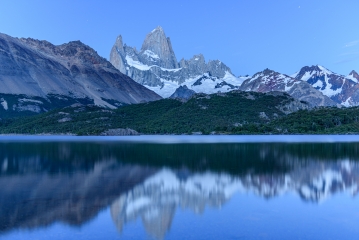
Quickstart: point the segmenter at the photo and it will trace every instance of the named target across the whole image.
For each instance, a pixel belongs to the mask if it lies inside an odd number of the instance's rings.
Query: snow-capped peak
[[[157,26],[156,28],[151,31],[151,33],[153,33],[157,31],[162,31],[163,33],[163,28],[161,26]]]
[[[333,74],[333,72],[324,67],[320,65],[317,65],[317,66],[320,70],[326,74],[331,75],[329,74]]]
[[[355,71],[354,70],[350,72],[350,73],[346,78],[351,80],[355,82],[355,83],[359,83],[359,74]]]

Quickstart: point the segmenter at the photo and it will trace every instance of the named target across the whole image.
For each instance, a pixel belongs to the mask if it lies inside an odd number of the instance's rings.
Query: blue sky
[[[267,68],[291,75],[305,65],[321,64],[335,72],[346,75],[352,70],[359,70],[359,39],[358,20],[359,0],[248,0],[196,1],[128,0],[116,0],[0,0],[0,32],[17,37],[29,37],[49,41],[55,44],[59,44],[74,40],[80,40],[94,48],[100,55],[107,58],[117,35],[121,34],[126,44],[140,49],[146,34],[160,24],[170,38],[178,60],[182,58],[189,58],[198,53],[203,53],[206,59],[219,59],[228,65],[236,75],[253,74]]]

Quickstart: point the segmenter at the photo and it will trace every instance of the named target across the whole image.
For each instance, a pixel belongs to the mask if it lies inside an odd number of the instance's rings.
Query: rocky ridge
[[[308,83],[291,77],[287,75],[279,73],[269,69],[265,69],[264,71],[256,73],[254,76],[244,81],[240,87],[240,90],[244,91],[267,92],[278,91],[282,92],[286,92],[294,98],[299,100],[308,102],[312,107],[319,106],[334,106],[339,105],[328,97],[319,92]]]
[[[303,67],[300,71],[293,75],[294,78],[308,83],[312,85],[315,89],[319,91],[337,103],[346,106],[357,106],[359,103],[359,76],[354,70],[347,76],[340,75],[333,72],[320,65],[315,66],[307,66]]]
[[[170,97],[180,85],[187,85],[188,88],[198,92],[208,93],[225,92],[238,88],[238,87],[244,79],[235,77],[228,66],[218,60],[215,60],[206,62],[203,54],[194,55],[190,60],[181,59],[178,63],[174,52],[170,39],[166,37],[165,33],[162,27],[158,27],[147,35],[140,51],[135,48],[130,47],[123,43],[122,36],[118,36],[110,54],[110,62],[123,73],[129,76],[139,83],[154,91],[163,97]],[[201,81],[205,79],[206,83],[200,88],[195,83],[199,80]]]
[[[158,95],[137,83],[113,67],[111,63],[98,55],[96,51],[79,41],[75,41],[56,46],[46,41],[41,41],[29,38],[14,38],[4,34],[0,34],[0,92],[3,111],[15,109],[20,100],[18,99],[16,104],[9,105],[10,99],[20,95],[26,95],[27,99],[40,98],[35,100],[43,103],[48,102],[52,107],[57,105],[49,96],[55,96],[60,102],[63,98],[72,99],[71,103],[75,102],[80,99],[88,99],[97,105],[113,108],[118,107],[115,105],[124,103],[129,104],[161,99]],[[46,111],[46,109],[26,107],[26,105],[23,101],[24,110],[29,111]],[[36,101],[26,101],[33,103]]]
[[[270,76],[265,77],[265,73],[270,75],[273,73],[263,71],[263,76],[258,77],[258,74],[251,77],[235,77],[230,68],[218,60],[206,62],[202,54],[195,55],[189,60],[181,59],[178,63],[170,41],[166,36],[162,27],[158,27],[147,35],[140,51],[123,44],[122,36],[118,37],[110,53],[110,62],[123,73],[129,76],[139,83],[154,91],[163,97],[170,97],[181,86],[186,86],[197,93],[204,93],[209,94],[237,90],[266,92],[271,91],[283,91],[287,92],[292,96],[300,100],[307,101],[313,106],[335,106],[339,104],[346,106],[354,106],[359,104],[359,96],[358,92],[359,84],[359,75],[354,70],[346,77],[332,72],[325,68],[319,65],[310,67],[305,67],[295,74],[291,76],[277,73],[277,78],[272,76],[272,80],[268,80]],[[256,79],[255,83],[252,82]]]

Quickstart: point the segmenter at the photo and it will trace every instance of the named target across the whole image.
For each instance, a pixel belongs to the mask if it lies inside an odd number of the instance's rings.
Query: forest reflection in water
[[[103,209],[110,209],[111,219],[121,235],[127,224],[141,219],[144,228],[148,235],[156,239],[164,239],[171,228],[177,209],[188,210],[196,214],[202,214],[208,208],[220,210],[236,194],[245,194],[250,193],[262,199],[272,199],[288,193],[293,193],[305,203],[317,204],[335,195],[348,194],[355,197],[359,189],[359,143],[289,143],[181,144],[122,143],[114,142],[21,142],[0,143],[0,230],[0,235],[11,238],[11,232],[48,227],[55,223],[62,222],[74,227],[80,227],[96,218]]]

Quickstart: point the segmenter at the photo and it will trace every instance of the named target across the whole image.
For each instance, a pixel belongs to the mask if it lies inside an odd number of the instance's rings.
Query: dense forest
[[[215,94],[209,95],[199,94],[185,102],[174,99],[164,99],[152,102],[123,106],[114,110],[93,105],[79,104],[32,116],[7,119],[0,120],[0,133],[5,134],[64,134],[87,135],[98,135],[109,129],[127,128],[135,130],[141,134],[350,134],[359,133],[359,107],[345,108],[319,108],[309,109],[304,102],[299,102],[286,94],[269,94],[235,91],[224,94]],[[298,111],[291,111],[288,106],[298,106]]]

